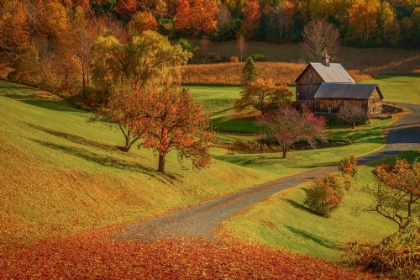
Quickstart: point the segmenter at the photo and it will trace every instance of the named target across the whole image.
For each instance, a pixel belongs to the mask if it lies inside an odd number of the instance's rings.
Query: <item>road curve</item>
[[[151,241],[156,239],[192,237],[197,238],[214,239],[221,223],[228,218],[233,215],[257,202],[262,200],[277,192],[314,179],[328,172],[333,172],[337,170],[336,166],[329,166],[314,169],[306,172],[283,178],[234,193],[181,210],[177,212],[133,224],[127,227],[124,230],[115,232],[115,238],[119,239]],[[368,162],[400,153],[407,150],[420,148],[420,105],[404,104],[397,104],[411,110],[412,114],[407,114],[401,119],[386,131],[387,144],[385,148],[379,151],[359,159],[358,164],[364,164]]]

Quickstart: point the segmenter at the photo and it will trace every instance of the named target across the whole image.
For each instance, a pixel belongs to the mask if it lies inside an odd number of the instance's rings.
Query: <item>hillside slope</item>
[[[89,113],[72,108],[64,101],[43,91],[5,82],[0,82],[0,151],[0,234],[0,251],[14,248],[41,238],[74,232],[90,228],[153,216],[212,197],[250,186],[274,178],[273,174],[254,170],[215,160],[210,168],[198,173],[187,168],[180,168],[174,153],[169,155],[167,166],[168,176],[154,171],[157,167],[157,160],[150,151],[133,149],[130,153],[121,152],[115,146],[120,145],[123,139],[119,132],[103,124],[91,124],[86,122]]]

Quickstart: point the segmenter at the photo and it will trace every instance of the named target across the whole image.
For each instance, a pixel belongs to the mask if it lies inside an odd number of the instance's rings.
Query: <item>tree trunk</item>
[[[156,171],[163,173],[164,173],[165,163],[165,154],[159,153],[159,159],[158,170]]]
[[[286,158],[287,149],[285,145],[283,147],[283,158]]]
[[[355,127],[355,121],[352,121],[352,129],[356,128]]]

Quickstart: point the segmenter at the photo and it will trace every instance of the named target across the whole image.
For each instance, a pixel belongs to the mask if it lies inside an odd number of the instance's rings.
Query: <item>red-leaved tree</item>
[[[292,108],[288,107],[282,107],[272,113],[262,116],[258,121],[268,129],[265,132],[268,137],[273,137],[278,141],[283,153],[283,158],[286,158],[286,154],[287,152],[293,144],[299,141],[306,141],[313,149],[317,144],[317,140],[326,141],[326,137],[324,133],[326,122],[323,117],[318,117],[308,110],[304,109],[304,112],[299,112]]]

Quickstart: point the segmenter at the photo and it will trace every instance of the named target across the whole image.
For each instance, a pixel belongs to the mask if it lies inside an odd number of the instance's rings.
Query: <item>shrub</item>
[[[193,53],[195,53],[196,49],[196,47],[185,39],[181,38],[182,39],[179,39],[178,43],[182,48],[183,50]]]
[[[337,174],[327,174],[322,177],[315,180],[311,188],[306,191],[306,198],[304,203],[309,209],[318,214],[325,217],[330,217],[332,212],[343,204],[344,188],[343,178]]]
[[[348,157],[341,159],[339,165],[338,164],[338,169],[341,173],[350,175],[353,179],[357,173],[357,160],[353,157],[355,156],[351,156],[349,157]]]
[[[239,58],[236,56],[231,56],[230,58],[230,62],[239,62]]]
[[[356,266],[361,265],[367,270],[372,270],[379,273],[386,273],[401,279],[419,279],[420,275],[420,223],[418,219],[414,219],[410,225],[403,229],[383,239],[379,244],[370,243],[363,243],[355,242],[346,244],[342,258],[345,263]]]
[[[264,55],[260,54],[252,54],[251,57],[253,60],[254,61],[266,61],[266,57]]]
[[[208,55],[209,58],[214,60],[217,55],[215,52],[210,52]]]
[[[222,57],[220,55],[216,55],[213,60],[215,61],[213,62],[221,62],[222,61]]]

